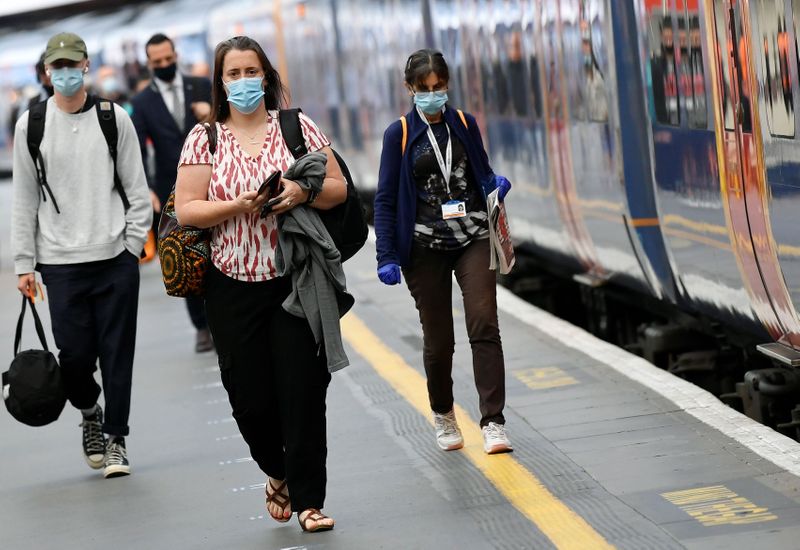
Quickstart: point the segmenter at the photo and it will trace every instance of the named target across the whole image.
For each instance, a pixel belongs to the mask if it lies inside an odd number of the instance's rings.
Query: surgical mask
[[[79,68],[64,67],[59,69],[52,69],[50,72],[51,82],[55,90],[67,97],[72,97],[81,89],[84,83],[84,74],[83,69]]]
[[[109,77],[102,81],[100,85],[101,90],[105,94],[111,94],[118,93],[121,89],[120,83],[116,77]]]
[[[171,82],[175,78],[177,70],[177,63],[173,63],[165,67],[153,68],[153,73],[156,78],[165,82]]]
[[[263,77],[255,77],[251,78],[241,78],[237,80],[229,82],[223,82],[228,96],[227,101],[237,110],[243,114],[250,114],[256,110],[265,93],[262,86]]]
[[[416,92],[414,95],[414,103],[425,113],[430,115],[437,114],[448,101],[448,96],[446,91],[434,91],[432,92]]]

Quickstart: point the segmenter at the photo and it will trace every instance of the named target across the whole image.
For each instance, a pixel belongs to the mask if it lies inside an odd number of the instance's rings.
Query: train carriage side
[[[451,103],[474,115],[480,127],[491,163],[496,172],[507,176],[514,183],[513,200],[507,203],[516,245],[521,252],[533,254],[553,265],[558,265],[571,272],[580,271],[561,217],[554,186],[548,172],[547,147],[544,112],[545,102],[541,85],[544,79],[543,54],[540,38],[541,2],[513,0],[504,4],[479,2],[472,0],[433,0],[431,4],[432,22],[436,46],[443,51],[451,70]]]
[[[652,171],[652,154],[650,144],[650,131],[644,89],[644,73],[637,45],[637,19],[633,1],[609,3],[612,31],[616,92],[613,97],[618,117],[619,146],[622,158],[621,165],[628,210],[624,223],[635,237],[632,241],[638,257],[646,257],[642,261],[643,270],[648,276],[656,296],[673,304],[680,304],[680,298],[671,260],[665,242],[658,210]]]
[[[695,0],[637,0],[640,49],[644,68],[653,153],[653,172],[662,228],[672,261],[682,299],[690,309],[723,321],[739,329],[768,338],[755,313],[738,268],[738,259],[730,240],[725,206],[720,191],[720,173],[716,140],[712,85],[712,75],[715,69],[714,58],[708,54],[715,34],[707,28],[704,4]]]
[[[800,307],[800,248],[796,224],[797,212],[800,205],[800,144],[797,139],[800,122],[795,115],[800,89],[798,82],[798,33],[800,22],[800,0],[770,0],[749,2],[752,71],[757,98],[756,104],[760,129],[762,167],[758,167],[764,178],[761,191],[767,227],[771,230],[771,244],[774,266],[782,275],[781,279],[773,282],[775,294],[785,293],[782,300],[778,297],[777,309],[784,327],[797,326],[793,318]],[[798,347],[796,335],[784,339],[785,343]]]
[[[567,123],[575,192],[573,208],[582,218],[596,255],[597,269],[601,278],[611,280],[645,294],[661,296],[660,285],[653,280],[650,263],[637,242],[636,234],[632,231],[634,224],[643,222],[640,218],[631,219],[627,186],[650,185],[649,180],[631,179],[630,183],[624,180],[623,152],[620,146],[620,109],[627,112],[628,106],[617,104],[617,72],[610,4],[607,0],[562,0],[559,5],[563,51],[561,59],[567,84],[568,110]]]

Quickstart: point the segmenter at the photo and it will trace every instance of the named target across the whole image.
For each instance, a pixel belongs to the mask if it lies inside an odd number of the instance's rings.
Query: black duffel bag
[[[16,420],[31,426],[43,426],[56,420],[64,408],[67,398],[62,382],[60,368],[55,357],[48,349],[43,327],[33,303],[30,304],[40,342],[44,349],[19,351],[24,317],[29,298],[23,297],[21,311],[16,329],[14,348],[15,356],[8,371],[2,373],[2,386],[4,401],[7,409]]]

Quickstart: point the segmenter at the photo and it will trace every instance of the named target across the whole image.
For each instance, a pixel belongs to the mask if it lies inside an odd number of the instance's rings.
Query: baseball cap
[[[72,61],[80,61],[88,56],[86,44],[79,36],[73,33],[63,32],[65,33],[59,33],[50,38],[47,44],[44,57],[44,63],[49,64],[59,59],[66,59]]]

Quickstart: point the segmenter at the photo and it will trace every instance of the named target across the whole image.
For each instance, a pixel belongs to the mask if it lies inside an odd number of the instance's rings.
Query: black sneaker
[[[98,469],[102,467],[106,450],[106,440],[102,431],[103,413],[101,407],[98,405],[95,413],[89,417],[84,417],[83,421],[80,425],[82,429],[83,450],[86,461],[91,468]]]
[[[106,449],[104,464],[104,470],[103,474],[105,478],[110,478],[130,475],[130,470],[124,438],[120,437],[115,437],[109,439]]]

